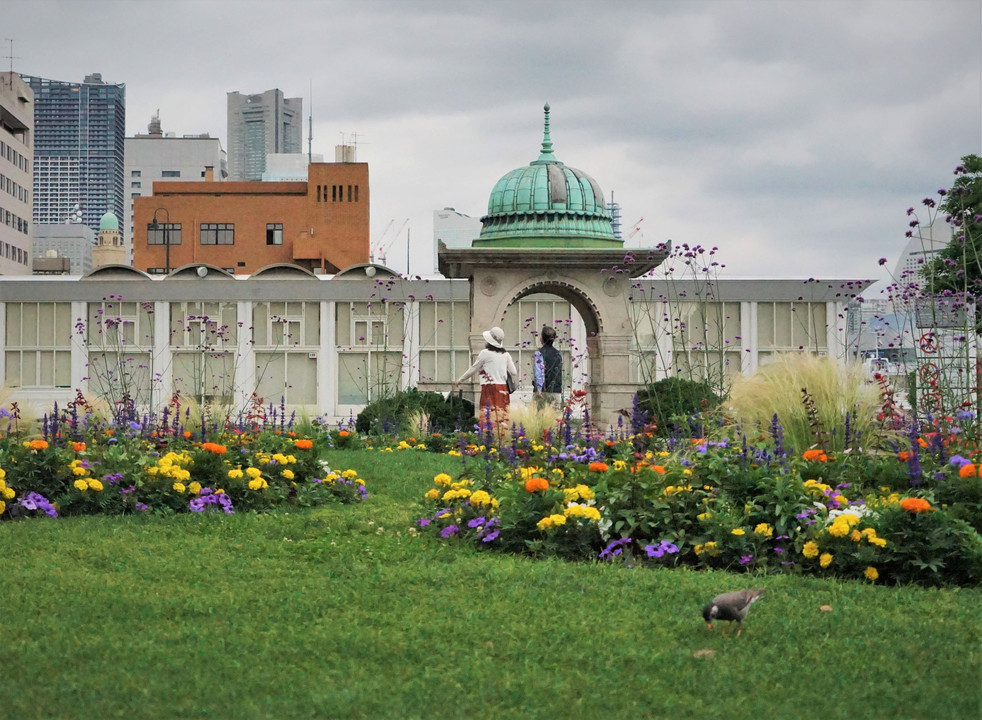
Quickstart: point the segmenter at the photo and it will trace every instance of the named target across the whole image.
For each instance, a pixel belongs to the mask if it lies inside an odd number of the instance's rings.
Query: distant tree
[[[939,253],[935,259],[926,265],[923,273],[927,290],[935,294],[952,293],[964,293],[968,302],[975,303],[982,297],[982,157],[973,154],[965,156],[954,172],[956,179],[950,189],[937,191],[941,199],[937,202],[936,217],[943,217],[953,227],[953,237],[951,243]],[[922,202],[934,212],[935,200],[928,198]],[[916,219],[911,221],[911,227],[917,229],[920,223]],[[913,236],[916,230],[910,230],[906,235]],[[908,209],[908,215],[914,215],[913,209]]]

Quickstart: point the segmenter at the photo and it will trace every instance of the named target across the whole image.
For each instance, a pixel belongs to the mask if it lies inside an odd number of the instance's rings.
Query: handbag
[[[510,374],[506,374],[506,386],[509,394],[513,394],[517,388],[516,383],[512,379]]]

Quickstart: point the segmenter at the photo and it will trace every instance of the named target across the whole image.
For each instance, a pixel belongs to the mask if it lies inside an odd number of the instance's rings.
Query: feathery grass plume
[[[776,415],[783,431],[785,443],[800,453],[815,443],[816,426],[826,432],[826,451],[844,450],[845,435],[844,424],[848,412],[851,437],[860,439],[868,448],[883,439],[885,431],[877,419],[880,403],[879,387],[869,382],[861,365],[843,363],[827,357],[806,353],[776,354],[771,363],[761,368],[752,376],[739,376],[735,378],[725,405],[726,412],[748,432],[766,432]],[[807,388],[808,403],[802,402],[802,388]]]
[[[540,406],[536,403],[525,404],[513,402],[510,408],[510,421],[517,427],[524,428],[526,438],[538,441],[543,438],[543,432],[548,429],[556,428],[560,422],[561,416],[559,410],[548,405]]]
[[[412,437],[422,438],[430,433],[430,414],[422,410],[411,411],[408,416],[407,421],[407,425],[408,431]]]

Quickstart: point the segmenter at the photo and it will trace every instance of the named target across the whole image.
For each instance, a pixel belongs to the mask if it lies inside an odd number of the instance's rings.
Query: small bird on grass
[[[742,622],[746,617],[751,604],[761,597],[767,589],[744,589],[742,590],[718,595],[703,608],[702,614],[709,630],[713,629],[712,620],[736,621],[738,627],[737,636],[742,632]]]

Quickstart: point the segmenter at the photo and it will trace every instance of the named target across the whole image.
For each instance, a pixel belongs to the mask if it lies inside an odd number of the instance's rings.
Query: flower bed
[[[833,454],[816,447],[791,456],[780,449],[779,438],[663,441],[646,436],[580,438],[560,447],[519,438],[502,450],[471,444],[452,454],[463,459],[462,471],[437,475],[425,498],[429,510],[417,524],[443,538],[511,552],[658,566],[684,565],[764,573],[794,572],[895,583],[977,585],[982,579],[982,484],[976,464],[951,450],[965,444],[967,435],[935,433],[914,439],[909,450]]]
[[[113,427],[99,427],[83,433],[55,433],[44,439],[20,440],[16,433],[0,438],[0,519],[42,515],[209,512],[263,511],[280,505],[311,506],[329,502],[354,503],[367,497],[367,489],[355,470],[333,471],[324,457],[330,442],[326,433],[314,440],[289,430],[267,429],[214,431],[206,438],[195,439],[190,432],[148,432],[138,426],[122,431]]]

